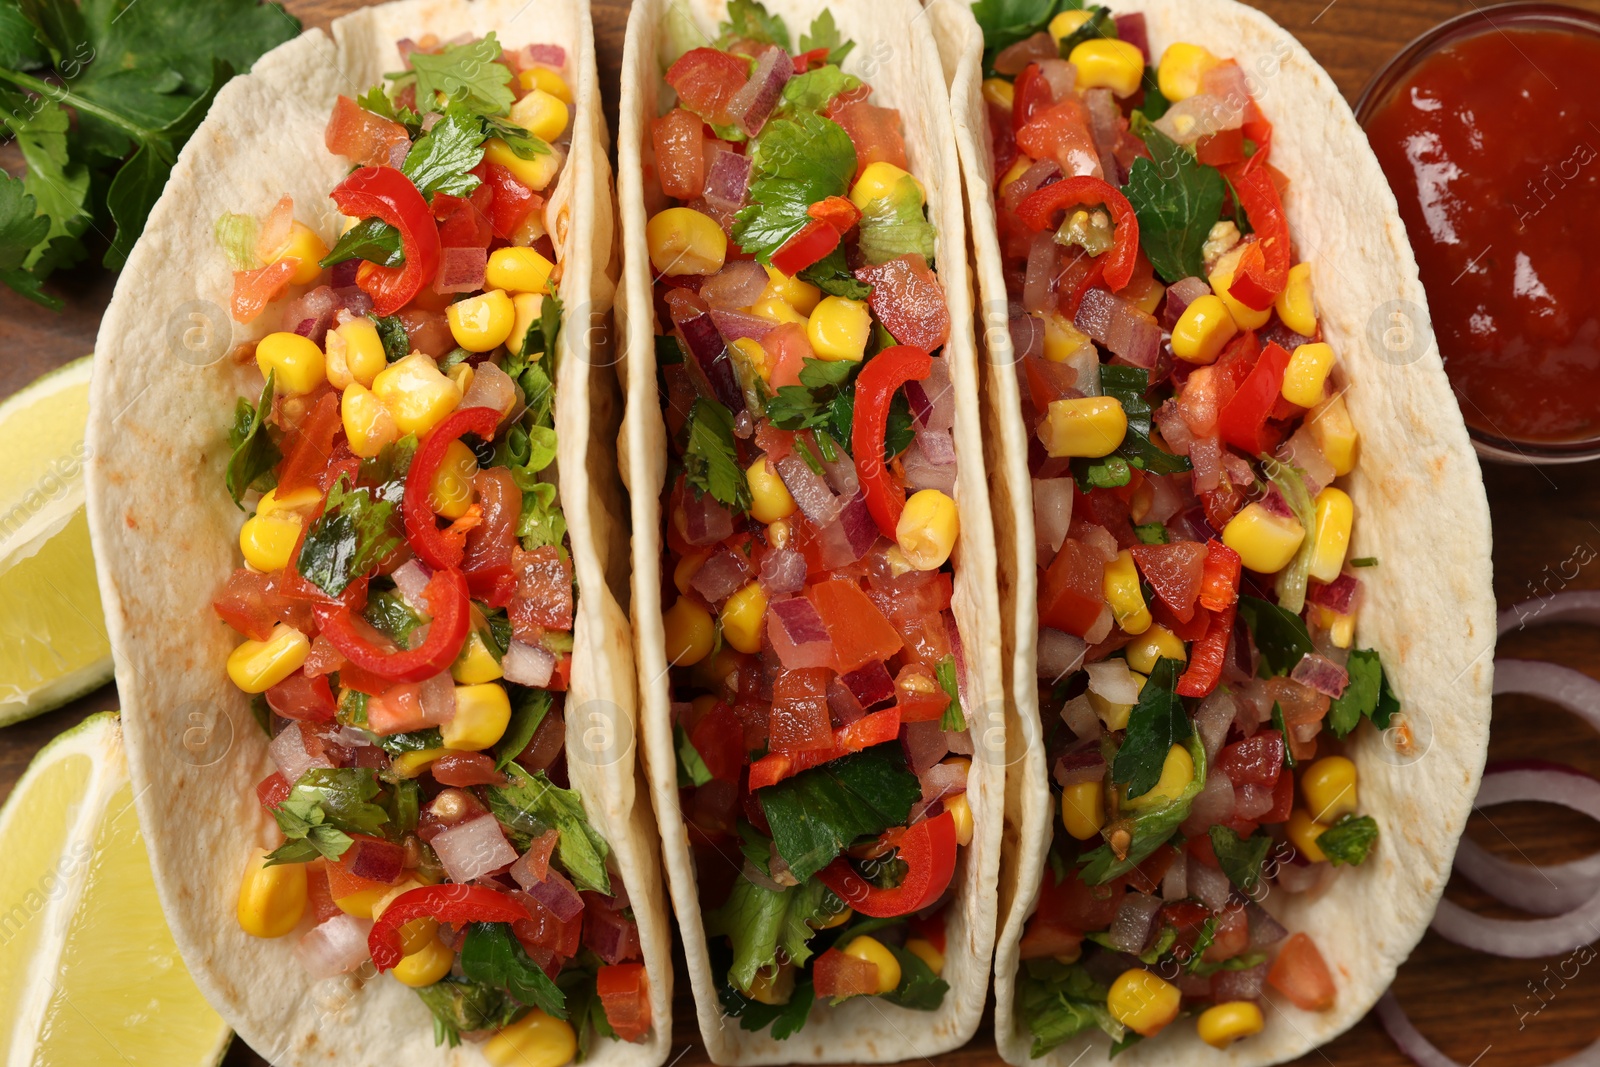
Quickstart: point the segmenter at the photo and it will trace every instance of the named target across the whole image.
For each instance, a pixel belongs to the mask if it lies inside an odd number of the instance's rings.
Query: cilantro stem
[[[30,75],[0,67],[0,79],[48,98],[57,103],[74,108],[78,112],[91,115],[124,130],[137,139],[143,141],[153,139],[157,131],[136,124],[114,111],[104,108],[63,85],[58,85],[35,78]]]

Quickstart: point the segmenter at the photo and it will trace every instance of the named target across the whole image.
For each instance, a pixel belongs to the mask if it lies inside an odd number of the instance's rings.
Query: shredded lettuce
[[[863,211],[860,223],[859,247],[868,265],[876,265],[906,254],[918,254],[931,264],[934,258],[935,228],[925,217],[922,191],[915,179],[908,175],[898,180],[888,195],[869,202]]]
[[[1304,530],[1305,537],[1292,560],[1278,575],[1275,590],[1280,607],[1298,616],[1304,607],[1311,561],[1316,545],[1315,509],[1306,485],[1303,471],[1270,456],[1262,455],[1260,459],[1269,481],[1277,487]]]

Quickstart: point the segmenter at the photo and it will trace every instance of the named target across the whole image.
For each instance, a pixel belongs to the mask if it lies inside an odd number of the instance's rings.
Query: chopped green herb
[[[830,9],[825,8],[813,20],[808,30],[800,36],[799,49],[802,53],[824,48],[829,49],[825,63],[836,66],[842,64],[855,45],[854,41],[843,40]]]
[[[1149,373],[1142,368],[1108,364],[1101,367],[1101,386],[1104,393],[1117,399],[1123,408],[1127,419],[1127,430],[1123,441],[1114,454],[1131,465],[1158,476],[1191,470],[1191,464],[1187,458],[1170,453],[1151,442],[1153,408],[1146,397],[1149,387]]]
[[[412,144],[401,169],[423,195],[430,199],[435,192],[465,198],[481,184],[481,179],[469,172],[483,160],[484,127],[479,118],[460,106],[450,106],[439,121]]]
[[[1182,662],[1162,657],[1151,671],[1135,705],[1130,712],[1124,740],[1111,765],[1111,775],[1114,782],[1127,784],[1127,796],[1131,799],[1147,794],[1157,783],[1171,748],[1191,736],[1192,725],[1175,690]]]
[[[715,47],[723,50],[740,41],[752,41],[765,44],[774,44],[787,50],[791,43],[789,31],[782,17],[770,13],[759,0],[730,0],[727,6],[726,18],[719,26]]]
[[[413,990],[433,1014],[435,1044],[455,1047],[460,1044],[462,1033],[498,1029],[509,1025],[528,1012],[526,1007],[500,990],[462,977],[448,975],[439,981]]]
[[[1135,158],[1123,191],[1137,215],[1141,246],[1159,275],[1170,284],[1186,277],[1203,276],[1202,246],[1220,217],[1225,188],[1220,171],[1199,163],[1191,150],[1180,146],[1147,122],[1140,122],[1137,112],[1133,129],[1144,140],[1152,158]]]
[[[688,437],[684,457],[687,484],[701,493],[708,492],[720,503],[739,512],[748,511],[752,503],[747,477],[737,461],[737,449],[733,434],[733,417],[726,407],[711,398],[701,397],[695,401],[690,411],[687,428]]]
[[[390,818],[384,808],[371,802],[381,791],[374,770],[361,768],[314,768],[307,771],[293,784],[287,797],[271,811],[288,841],[266,856],[266,865],[305,862],[318,857],[338,860],[352,844],[351,834],[378,835]]]
[[[774,843],[796,879],[804,881],[830,863],[848,845],[860,837],[878,835],[888,828],[904,824],[921,791],[916,778],[907,768],[898,742],[865,749],[803,772],[759,791],[756,795],[773,834]]]
[[[1272,839],[1263,833],[1243,838],[1229,826],[1218,824],[1209,828],[1209,836],[1220,867],[1232,883],[1248,895],[1255,889],[1261,878],[1262,866],[1273,844]]]
[[[738,212],[731,236],[742,249],[766,263],[779,248],[811,221],[808,211],[810,205],[827,197],[845,195],[856,170],[856,155],[850,136],[837,124],[812,112],[799,111],[768,121],[750,149],[752,164],[747,205]]]
[[[713,776],[700,753],[681,724],[674,724],[675,747],[677,759],[677,773],[679,788],[697,787],[706,784],[712,780]]]
[[[521,849],[526,849],[526,842],[550,829],[558,830],[560,837],[556,856],[578,888],[611,896],[611,885],[605,863],[610,847],[588,822],[578,792],[555,786],[542,771],[531,774],[519,765],[512,763],[503,768],[510,780],[507,786],[485,788],[490,811],[511,833]]]
[[[252,489],[263,492],[275,487],[276,479],[273,471],[283,456],[266,429],[265,420],[272,407],[274,388],[274,371],[269,373],[258,404],[253,407],[242,397],[237,400],[234,423],[229,432],[229,443],[232,450],[226,472],[226,486],[237,507],[243,508],[241,501],[245,492]]]
[[[397,316],[386,316],[375,319],[374,325],[382,343],[387,363],[394,363],[408,355],[410,351],[409,337],[404,325]]]
[[[960,696],[957,664],[953,654],[948,654],[939,661],[936,670],[937,680],[950,701],[943,714],[941,721],[941,729],[948,731],[961,731],[967,729],[967,722]]]
[[[1062,59],[1067,59],[1078,45],[1090,40],[1110,38],[1115,40],[1118,36],[1115,19],[1111,14],[1109,8],[1098,5],[1089,9],[1090,17],[1078,28],[1059,42],[1058,53]]]
[[[496,769],[503,772],[529,744],[553,705],[553,697],[546,690],[517,687],[514,693],[512,716],[506,731],[494,749]]]
[[[1251,632],[1262,659],[1261,667],[1264,677],[1289,674],[1305,655],[1316,651],[1304,622],[1297,613],[1288,611],[1276,604],[1256,597],[1246,595],[1239,598],[1238,613],[1244,619]]]
[[[1346,865],[1359,865],[1366,860],[1379,835],[1378,825],[1371,816],[1346,815],[1318,836],[1316,843],[1333,866]]]
[[[1372,556],[1356,557],[1352,558],[1348,561],[1350,566],[1354,568],[1364,568],[1375,567],[1379,565],[1379,561],[1378,557]]]
[[[400,544],[401,538],[392,527],[394,505],[391,501],[375,499],[370,488],[349,489],[347,475],[341,475],[329,490],[323,512],[307,530],[295,565],[301,576],[331,596],[338,597],[352,581],[367,573]]]
[[[471,980],[502,991],[521,1004],[537,1008],[558,1019],[567,1019],[565,996],[561,989],[531,957],[512,934],[509,923],[479,923],[469,924],[461,949],[460,962],[463,974]]]
[[[1122,1039],[1126,1028],[1114,1018],[1107,1007],[1107,989],[1095,981],[1081,965],[1061,963],[1053,959],[1025,960],[1017,985],[1017,1007],[1033,1039],[1030,1056],[1037,1059],[1082,1032],[1098,1028],[1114,1040]]]
[[[419,110],[444,111],[437,97],[442,95],[452,104],[464,107],[478,114],[495,115],[507,113],[516,99],[510,84],[513,72],[501,62],[502,47],[492,30],[483,39],[464,44],[446,46],[439,53],[413,52],[410,57],[412,71],[387,75],[398,87],[414,81]]]
[[[359,259],[390,267],[398,267],[405,261],[399,229],[375,217],[362,220],[341,236],[327,256],[318,264],[325,268],[353,259]]]

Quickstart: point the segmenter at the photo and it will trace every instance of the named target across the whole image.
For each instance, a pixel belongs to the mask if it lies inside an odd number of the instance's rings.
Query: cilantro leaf
[[[1228,825],[1216,824],[1209,828],[1209,836],[1220,867],[1234,885],[1247,894],[1251,893],[1260,881],[1263,864],[1274,842],[1265,834],[1252,834],[1244,839]]]
[[[747,477],[737,461],[737,450],[733,434],[733,418],[726,407],[711,398],[700,397],[691,408],[687,428],[688,437],[684,457],[687,483],[701,493],[708,492],[719,502],[738,511],[749,511],[751,498]]]
[[[1135,160],[1123,189],[1138,218],[1141,246],[1158,273],[1168,283],[1203,274],[1202,247],[1212,227],[1219,219],[1226,187],[1219,170],[1199,163],[1193,152],[1176,144],[1154,127],[1136,122],[1135,131],[1142,136],[1153,158]]]
[[[797,977],[794,988],[787,1003],[773,1005],[745,997],[729,982],[718,983],[718,996],[725,1015],[739,1020],[740,1029],[752,1032],[759,1032],[770,1027],[770,1036],[775,1040],[785,1040],[801,1030],[806,1023],[815,1000],[814,983],[810,977]]]
[[[274,390],[274,371],[269,373],[258,404],[254,407],[242,396],[236,403],[235,419],[228,436],[232,451],[226,471],[226,485],[235,504],[242,509],[242,497],[247,490],[254,489],[264,492],[277,484],[273,471],[281,457],[281,452],[266,431],[265,419],[272,406]]]
[[[1378,652],[1368,649],[1356,649],[1351,652],[1345,666],[1348,674],[1348,683],[1343,693],[1332,701],[1327,716],[1327,725],[1336,737],[1344,738],[1357,726],[1363,717],[1373,718],[1378,710],[1381,696],[1387,691],[1387,680]]]
[[[1204,749],[1197,734],[1191,734],[1186,743],[1195,766],[1195,776],[1177,799],[1133,814],[1130,820],[1131,839],[1126,853],[1119,857],[1107,843],[1081,856],[1079,877],[1088,885],[1101,885],[1133,869],[1169,839],[1188,816],[1193,799],[1205,785],[1207,763]]]
[[[1129,799],[1145,795],[1156,785],[1172,746],[1187,739],[1192,734],[1192,725],[1175,690],[1181,661],[1161,657],[1151,672],[1128,719],[1125,738],[1111,765],[1111,774],[1113,782],[1126,783]]]
[[[681,724],[674,724],[674,738],[677,761],[677,775],[679,788],[697,787],[705,784],[712,780],[713,776],[700,753]]]
[[[469,171],[483,160],[484,129],[482,123],[461,105],[452,105],[437,123],[412,144],[401,169],[425,197],[431,198],[435,191],[462,198],[471,194],[482,181]]]
[[[521,159],[530,160],[549,154],[552,150],[550,145],[524,128],[510,121],[493,116],[481,116],[486,136],[500,139]]]
[[[815,113],[802,111],[768,120],[750,150],[752,164],[748,202],[738,213],[732,232],[733,239],[744,251],[756,255],[762,262],[811,221],[806,209],[829,196],[844,196],[855,174],[856,156],[853,143],[843,127]]]
[[[901,980],[894,990],[882,995],[884,1000],[912,1010],[933,1011],[939,1008],[949,985],[932,971],[926,962],[902,947],[890,944],[886,946],[899,962],[901,969]]]
[[[352,844],[351,834],[376,835],[390,819],[385,808],[370,802],[381,792],[375,770],[362,768],[314,768],[307,771],[296,781],[283,801],[271,811],[288,841],[268,855],[266,865],[291,862],[303,862],[316,856],[337,861]]]
[[[1025,960],[1017,985],[1017,1008],[1033,1038],[1031,1057],[1039,1058],[1076,1035],[1097,1027],[1115,1040],[1120,1040],[1127,1031],[1107,1010],[1107,989],[1094,980],[1087,970],[1078,964],[1064,964],[1052,959]]]
[[[956,660],[953,654],[948,654],[941,659],[936,668],[936,675],[938,682],[950,701],[942,716],[941,729],[948,731],[961,731],[967,728],[967,722],[961,702]]]
[[[837,247],[822,259],[801,271],[797,277],[818,287],[828,294],[855,300],[866,300],[871,292],[871,286],[855,277],[849,267],[842,247]]]
[[[983,33],[984,45],[983,61],[986,74],[994,74],[994,57],[1006,48],[1046,29],[1052,18],[1061,11],[1082,9],[1082,0],[977,0],[972,6],[972,13]]]
[[[921,792],[915,776],[908,771],[899,744],[892,743],[869,748],[800,773],[756,793],[771,830],[777,849],[796,879],[805,880],[829,864],[843,849],[859,837],[876,835],[904,823]]]
[[[519,941],[511,935],[509,924],[476,922],[469,925],[461,950],[460,961],[463,974],[471,980],[502,991],[521,1004],[537,1008],[558,1019],[567,1019],[566,999],[563,992],[542,968],[531,959]]]
[[[729,936],[733,949],[733,959],[726,980],[740,993],[748,993],[759,972],[775,969],[780,958],[803,966],[813,953],[807,943],[815,932],[808,923],[825,919],[839,910],[837,899],[817,879],[808,879],[799,885],[772,891],[743,877],[737,879],[723,905],[706,913],[705,924],[708,936]]]
[[[383,345],[387,363],[395,363],[410,353],[409,336],[397,315],[379,317],[374,320],[374,326]]]
[[[824,8],[821,13],[814,18],[808,30],[800,35],[799,50],[803,53],[826,47],[829,51],[826,58],[827,64],[840,65],[855,47],[855,42],[843,40],[830,9]]]
[[[1101,387],[1106,395],[1115,397],[1123,407],[1128,424],[1124,439],[1113,454],[1133,466],[1161,476],[1190,470],[1192,465],[1187,458],[1170,453],[1155,445],[1150,438],[1153,408],[1145,395],[1149,387],[1149,373],[1142,368],[1108,364],[1101,367]]]
[[[769,13],[760,0],[730,0],[727,7],[727,19],[718,25],[719,34],[714,46],[725,51],[731,45],[741,40],[777,45],[787,50],[792,46],[788,29],[782,17]]]
[[[462,1032],[485,1031],[508,1026],[527,1012],[526,1007],[499,989],[462,977],[447,975],[437,983],[412,989],[434,1016],[435,1044],[455,1047],[460,1044]]]
[[[382,86],[374,85],[364,94],[356,100],[360,107],[379,116],[406,126],[409,135],[414,139],[421,133],[422,117],[414,110],[408,107],[397,107],[385,92]]]
[[[91,224],[91,214],[87,205],[91,175],[87,165],[69,160],[68,135],[71,123],[65,108],[41,99],[11,110],[5,121],[29,169],[23,184],[24,191],[33,197],[38,215],[48,221],[49,227],[21,266],[43,275],[58,267],[70,266],[84,257],[79,238]]]
[[[1359,865],[1366,860],[1379,835],[1379,827],[1371,816],[1346,815],[1318,836],[1315,842],[1333,866],[1346,865]]]
[[[359,222],[339,238],[332,250],[318,264],[325,268],[353,259],[359,259],[389,267],[398,267],[404,263],[404,254],[399,229],[374,216]]]
[[[458,105],[478,114],[495,115],[507,113],[516,99],[510,84],[512,77],[510,69],[500,62],[502,47],[492,30],[483,39],[464,44],[446,46],[437,54],[414,52],[410,57],[412,70],[403,75],[388,75],[399,84],[411,76],[415,76],[416,96],[420,110],[444,110],[436,98],[442,94],[451,105]]]
[[[391,501],[376,499],[368,487],[349,489],[347,476],[341,475],[328,492],[323,512],[307,530],[295,565],[301,576],[331,596],[339,596],[352,581],[368,572],[402,542],[392,523],[395,504]]]
[[[1256,597],[1246,595],[1239,598],[1238,612],[1245,619],[1262,657],[1262,669],[1267,677],[1288,674],[1303,657],[1315,650],[1304,621],[1295,613],[1288,611],[1276,604]]]
[[[506,731],[494,749],[496,769],[503,772],[511,765],[531,741],[553,705],[553,697],[546,690],[518,687],[518,691],[513,695],[513,707],[511,719]],[[494,642],[486,643],[491,650],[495,650]]]
[[[871,200],[863,210],[860,221],[858,246],[868,265],[877,265],[902,255],[916,253],[932,264],[936,235],[934,227],[925,217],[922,192],[915,179],[907,175],[898,180],[888,195]]]
[[[605,864],[610,847],[588,822],[578,792],[555,786],[543,772],[530,773],[514,762],[504,768],[511,782],[505,787],[489,786],[486,790],[490,811],[513,835],[524,842],[553,828],[559,832],[557,857],[578,888],[611,896],[609,876]]]
[[[1090,16],[1080,27],[1061,39],[1057,46],[1060,57],[1066,59],[1079,44],[1096,39],[1116,39],[1118,35],[1115,19],[1111,14],[1108,7],[1097,5],[1089,9]]]
[[[401,648],[407,648],[409,635],[423,623],[395,590],[382,590],[369,593],[367,604],[361,613],[364,620],[391,639]]]
[[[793,76],[784,86],[780,107],[817,112],[823,111],[831,100],[842,93],[854,90],[862,84],[859,78],[843,72],[831,63],[806,73]],[[831,13],[824,9],[823,16],[831,19]]]

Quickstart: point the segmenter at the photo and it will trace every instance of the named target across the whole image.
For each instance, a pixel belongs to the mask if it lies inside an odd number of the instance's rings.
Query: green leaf
[[[1174,688],[1183,665],[1180,661],[1162,657],[1151,671],[1135,705],[1130,711],[1125,738],[1111,765],[1111,775],[1114,782],[1127,784],[1127,794],[1130,799],[1145,795],[1157,784],[1171,747],[1191,737],[1192,725]]]
[[[799,272],[798,277],[818,287],[828,294],[860,301],[866,300],[871,292],[871,286],[855,277],[848,265],[843,246],[836,248],[821,260]]]
[[[740,40],[746,40],[778,45],[786,50],[791,47],[791,39],[788,28],[781,17],[770,13],[759,0],[730,0],[727,7],[727,17],[718,27],[719,32],[715,47],[727,51],[728,46]]]
[[[76,5],[68,0],[19,0],[18,6],[22,14],[34,27],[38,40],[44,43],[58,60],[71,56],[77,52],[78,46],[89,39],[83,17]]]
[[[409,335],[398,316],[392,315],[374,319],[374,326],[384,347],[386,363],[395,363],[410,353]]]
[[[391,756],[442,748],[443,744],[441,731],[437,727],[414,731],[385,735],[374,735],[375,743]]]
[[[0,66],[23,71],[32,70],[49,64],[50,57],[34,27],[23,13],[18,0],[0,0]]]
[[[1144,92],[1143,102],[1137,110],[1142,114],[1146,122],[1152,123],[1164,116],[1170,107],[1170,102],[1160,90],[1158,80],[1158,67],[1147,65],[1141,77],[1141,81]]]
[[[1261,666],[1265,677],[1288,674],[1303,657],[1315,650],[1304,621],[1296,613],[1288,611],[1276,604],[1256,597],[1245,595],[1239,599],[1238,614],[1244,618],[1262,658]]]
[[[1067,59],[1078,45],[1090,40],[1099,39],[1116,39],[1118,35],[1115,20],[1108,7],[1097,5],[1089,9],[1091,17],[1077,29],[1062,39],[1058,44],[1058,54],[1063,59]]]
[[[370,593],[365,607],[362,611],[362,618],[376,629],[387,636],[401,648],[407,648],[410,635],[424,621],[414,613],[397,592],[390,590],[378,590]]]
[[[512,936],[509,924],[476,922],[469,925],[461,948],[460,963],[463,973],[468,979],[502,991],[523,1005],[537,1008],[558,1019],[568,1018],[564,993],[541,967],[530,958],[518,940]]]
[[[813,953],[807,944],[815,932],[808,922],[822,920],[839,910],[839,901],[815,878],[780,890],[771,890],[742,877],[735,881],[724,904],[705,913],[705,932],[711,937],[728,936],[733,947],[733,960],[726,979],[740,993],[747,994],[759,973],[773,971],[782,959],[803,966]]]
[[[0,270],[20,269],[36,245],[43,241],[50,228],[50,221],[38,215],[36,201],[24,190],[24,182],[0,172]]]
[[[751,496],[747,478],[737,459],[737,448],[733,434],[733,417],[726,407],[711,398],[699,397],[691,408],[687,424],[687,441],[684,456],[687,483],[699,493],[709,492],[719,503],[740,512],[748,511],[751,505]]]
[[[21,265],[43,276],[58,267],[70,266],[84,256],[79,239],[91,223],[91,214],[87,206],[91,176],[87,166],[69,161],[68,137],[71,121],[65,108],[40,98],[13,110],[4,124],[10,130],[29,170],[22,187],[33,198],[38,215],[48,221],[49,227]]]
[[[1265,834],[1253,834],[1243,839],[1229,826],[1218,824],[1209,827],[1209,836],[1220,867],[1234,885],[1249,896],[1261,879],[1262,866],[1273,845],[1272,839]]]
[[[747,205],[738,212],[732,232],[733,240],[746,252],[756,255],[762,263],[810,221],[808,206],[829,196],[845,195],[857,169],[854,144],[841,126],[817,114],[802,111],[768,120],[750,150],[752,164]]]
[[[553,696],[545,690],[518,687],[513,704],[512,716],[506,731],[494,748],[496,769],[503,772],[509,767],[527,746],[532,739],[553,705]]]
[[[950,986],[932,971],[930,967],[919,957],[899,946],[886,945],[899,963],[901,970],[901,980],[894,990],[882,995],[883,999],[907,1009],[926,1011],[936,1011],[942,1004],[943,998]]]
[[[413,143],[402,166],[402,171],[425,197],[431,198],[433,193],[440,192],[459,197],[467,197],[481,184],[481,179],[469,172],[483,160],[484,127],[478,118],[461,105],[450,107],[436,124]]]
[[[393,525],[394,502],[374,498],[371,488],[363,487],[351,490],[344,474],[329,489],[323,512],[307,530],[295,566],[302,577],[333,597],[339,597],[351,582],[370,571],[402,542]]]
[[[855,90],[862,84],[859,78],[843,72],[836,66],[829,64],[793,77],[784,86],[780,107],[798,111],[822,112],[833,98],[843,93]],[[831,13],[825,9],[822,16],[831,19]]]
[[[542,299],[540,317],[530,324],[522,343],[520,354],[509,361],[506,370],[511,377],[519,379],[527,395],[530,412],[536,412],[535,423],[543,422],[550,409],[553,389],[548,371],[540,363],[553,363],[561,324],[562,303],[556,295],[550,294]],[[541,361],[538,357],[547,354],[552,356],[552,361]],[[530,381],[526,376],[533,371],[537,371],[536,377]]]
[[[282,454],[265,429],[265,419],[272,406],[274,390],[274,372],[269,372],[258,404],[253,407],[242,397],[237,400],[234,423],[229,432],[229,442],[232,450],[225,477],[227,488],[235,504],[242,509],[242,497],[247,490],[254,489],[264,492],[273,487],[276,480],[273,472]]]
[[[1371,816],[1346,815],[1318,836],[1316,843],[1333,866],[1348,865],[1359,865],[1366,860],[1379,835],[1378,825]]]
[[[444,110],[437,103],[436,94],[441,94],[452,104],[480,114],[498,115],[507,113],[516,97],[510,86],[512,72],[500,62],[502,47],[492,30],[483,39],[465,44],[446,46],[437,55],[414,51],[410,58],[416,81],[416,97],[420,110]],[[389,75],[399,81],[405,76]]]
[[[611,887],[605,861],[610,852],[607,843],[590,825],[585,815],[581,798],[577,792],[555,786],[543,772],[531,773],[513,762],[504,768],[510,780],[507,786],[485,788],[491,813],[511,831],[526,841],[551,829],[559,831],[557,858],[579,889],[590,890],[610,897]]]
[[[1026,960],[1017,982],[1017,1009],[1033,1038],[1030,1056],[1037,1059],[1082,1032],[1098,1028],[1115,1040],[1121,1039],[1126,1032],[1124,1026],[1113,1017],[1106,1006],[1108,990],[1093,979],[1080,964],[1064,964],[1052,959]]]
[[[1353,568],[1362,568],[1375,567],[1379,565],[1379,561],[1378,557],[1372,556],[1354,557],[1349,560],[1349,565]]]
[[[526,1007],[497,988],[462,977],[448,975],[437,983],[413,989],[433,1015],[436,1044],[460,1045],[461,1033],[498,1029],[509,1025],[528,1012]]]
[[[365,94],[355,99],[359,106],[368,111],[379,116],[406,126],[409,135],[414,139],[421,134],[422,117],[412,108],[398,108],[380,85],[373,85]]]
[[[1150,125],[1136,125],[1135,131],[1144,138],[1152,159],[1136,158],[1122,190],[1137,214],[1141,246],[1159,275],[1169,284],[1190,276],[1203,276],[1202,248],[1212,227],[1219,220],[1225,192],[1223,177],[1216,169],[1199,163],[1191,150],[1181,147]]]
[[[1193,800],[1205,785],[1207,763],[1204,749],[1197,734],[1190,734],[1187,744],[1195,769],[1195,776],[1176,800],[1137,812],[1131,819],[1131,838],[1127,853],[1120,860],[1107,843],[1078,858],[1081,868],[1078,876],[1088,885],[1101,885],[1130,871],[1171,838],[1188,815]]]
[[[1274,729],[1278,731],[1281,737],[1283,760],[1285,766],[1292,769],[1298,765],[1291,743],[1288,729],[1280,703],[1274,700],[1271,716],[1271,721]]]
[[[1264,471],[1272,485],[1276,486],[1306,534],[1292,560],[1279,573],[1275,583],[1275,591],[1280,607],[1297,615],[1304,607],[1311,560],[1317,543],[1315,512],[1311,495],[1305,481],[1304,472],[1269,455],[1260,455],[1260,460]]]
[[[674,738],[677,761],[677,779],[680,788],[698,787],[704,785],[714,778],[700,753],[681,724],[674,724]]]
[[[1123,407],[1129,425],[1123,441],[1114,454],[1133,466],[1161,476],[1191,470],[1191,464],[1187,458],[1170,453],[1156,446],[1150,439],[1153,408],[1146,396],[1149,388],[1149,371],[1136,367],[1107,364],[1101,367],[1101,388],[1106,395],[1115,397]]]
[[[199,92],[209,85],[214,61],[224,62],[234,71],[247,71],[260,55],[299,35],[302,25],[278,3],[260,3],[256,0],[164,0],[153,5],[146,0],[83,0],[82,9],[95,42],[96,56],[88,71],[142,69],[177,71],[188,91]]]
[[[546,482],[540,482],[525,488],[517,533],[526,552],[545,546],[561,547],[567,532],[566,520],[557,500],[558,493],[556,485]]]
[[[1142,544],[1166,544],[1169,540],[1166,528],[1163,523],[1153,522],[1145,524],[1135,524],[1134,530],[1136,536]]]
[[[292,786],[288,795],[272,812],[288,842],[267,856],[267,864],[303,862],[314,854],[332,860],[339,859],[352,843],[351,834],[377,835],[390,820],[386,808],[370,802],[381,792],[375,770],[362,768],[314,768],[304,773]]]
[[[1375,650],[1358,649],[1351,652],[1345,665],[1349,680],[1343,693],[1331,702],[1326,720],[1328,728],[1339,738],[1347,736],[1360,722],[1363,717],[1372,717],[1378,708],[1380,696],[1386,688],[1387,682],[1379,655]]]
[[[907,770],[899,743],[889,743],[854,753],[806,771],[757,792],[757,796],[772,832],[775,845],[796,879],[804,881],[830,863],[847,846],[859,838],[873,836],[905,823],[913,803],[922,795],[916,777]]]
[[[953,654],[948,654],[941,659],[936,668],[936,677],[941,687],[949,698],[950,702],[943,714],[941,721],[941,729],[948,731],[961,731],[967,729],[967,722],[961,701],[956,660]]]
[[[548,143],[512,122],[492,116],[482,116],[482,121],[486,135],[503,140],[516,156],[525,160],[532,160],[549,154],[552,150]]]
[[[903,255],[914,254],[922,256],[929,263],[933,262],[936,234],[933,225],[926,219],[921,189],[915,178],[907,175],[898,180],[888,195],[871,200],[863,209],[859,225],[859,249],[868,265],[877,265]]]
[[[827,63],[836,66],[842,63],[855,46],[855,41],[843,40],[830,9],[825,8],[813,20],[808,30],[800,35],[799,50],[802,53],[822,48],[828,48]]]
[[[327,256],[318,265],[325,268],[353,259],[359,259],[389,267],[400,267],[405,261],[400,231],[377,217],[362,220],[341,236]]]

